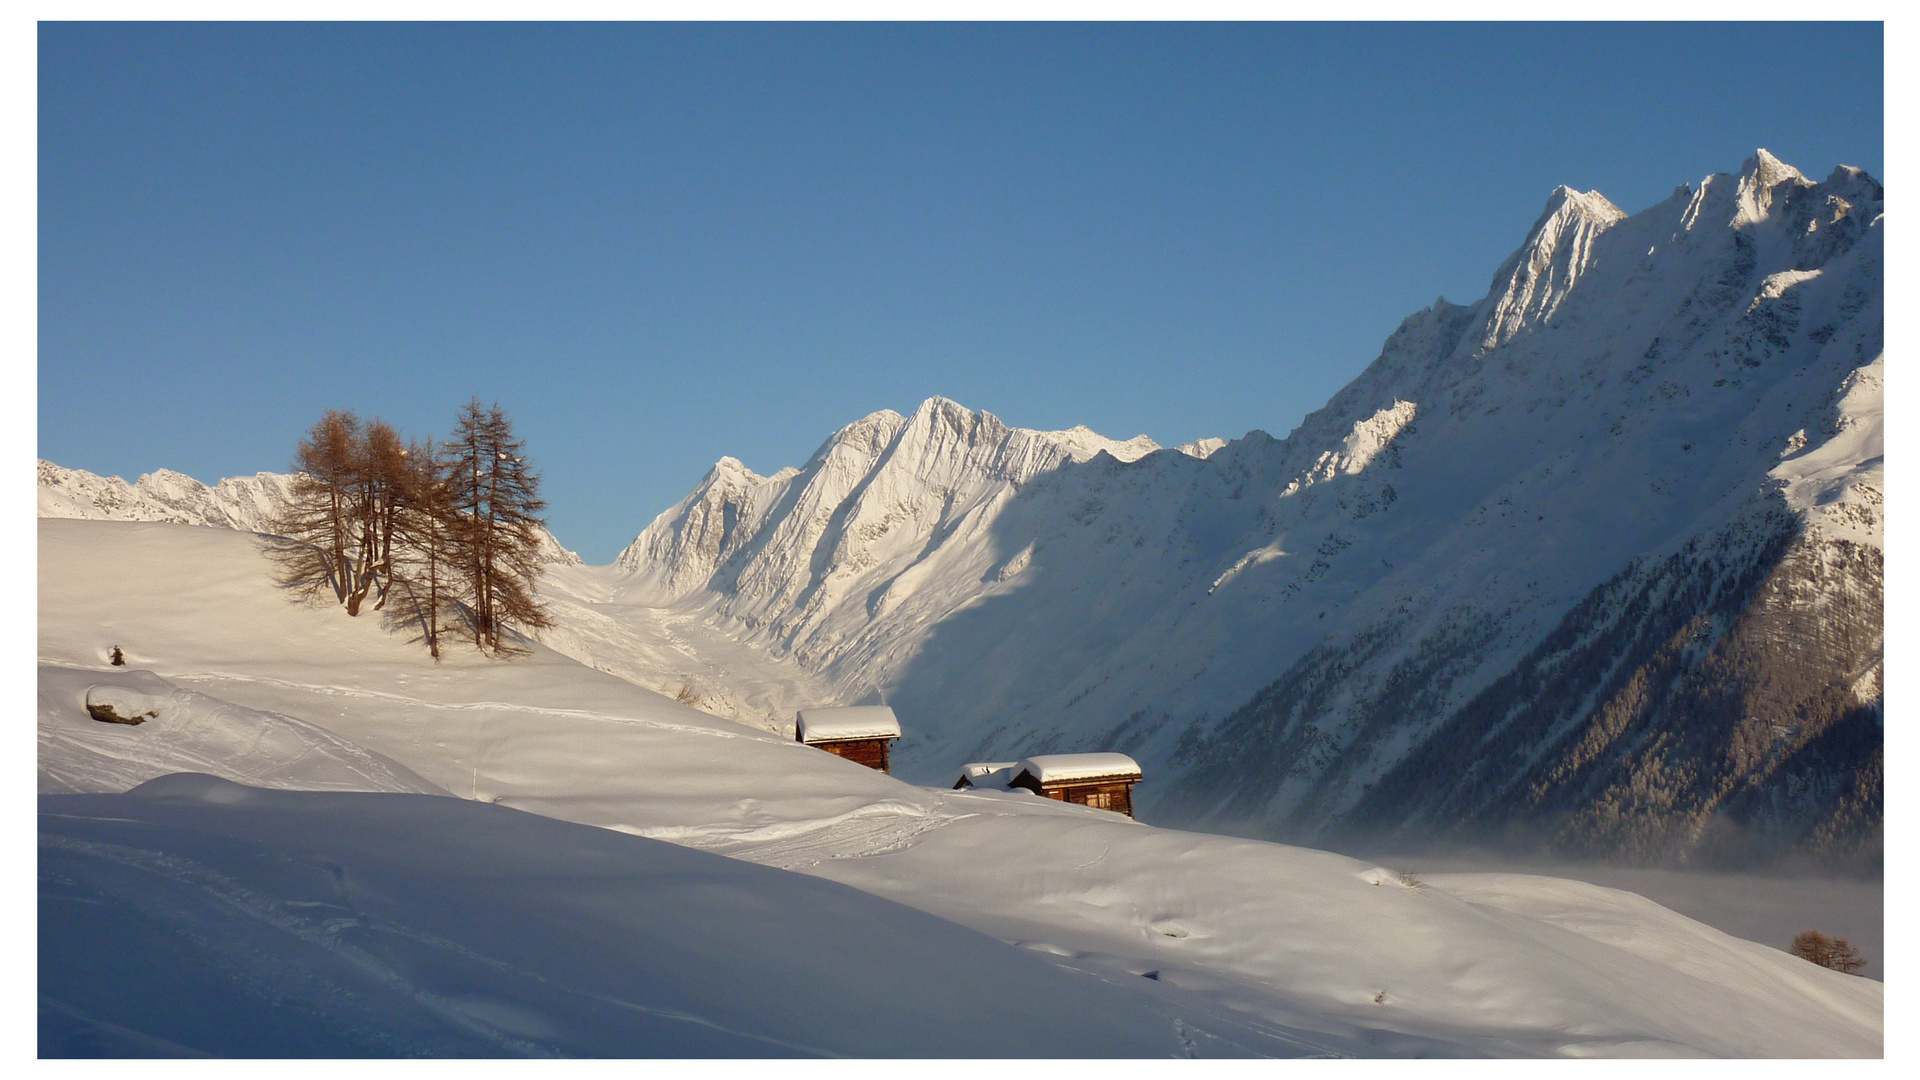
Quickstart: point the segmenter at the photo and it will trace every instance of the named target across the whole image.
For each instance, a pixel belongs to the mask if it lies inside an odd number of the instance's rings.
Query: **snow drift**
[[[983,1057],[1299,1056],[1327,1052],[1327,1044],[1216,1011],[1195,1012],[1191,997],[1142,979],[1092,979],[942,919],[833,883],[648,840],[458,799],[412,795],[267,792],[202,775],[174,774],[119,795],[53,796],[41,800],[40,1052],[43,1056]]]

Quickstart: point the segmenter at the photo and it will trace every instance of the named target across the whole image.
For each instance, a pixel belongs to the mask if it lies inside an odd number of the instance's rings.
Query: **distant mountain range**
[[[130,483],[119,477],[106,477],[42,460],[38,461],[38,517],[49,518],[164,522],[268,533],[271,512],[287,498],[292,475],[263,472],[251,477],[228,478],[211,487],[187,475],[161,468]],[[579,555],[560,546],[550,533],[543,536],[542,553],[548,563],[580,565]]]
[[[938,784],[961,762],[1057,751],[1121,750],[1147,768],[1135,805],[1148,821],[1324,844],[1455,841],[1660,863],[1742,864],[1789,858],[1876,864],[1882,839],[1882,187],[1846,166],[1817,184],[1761,150],[1736,174],[1716,174],[1635,215],[1563,186],[1482,299],[1462,307],[1442,299],[1405,320],[1367,370],[1283,440],[1260,432],[1163,451],[1145,437],[1118,443],[1088,431],[1032,432],[936,397],[908,416],[885,410],[841,428],[802,466],[762,478],[728,457],[607,567],[565,570],[556,648],[617,649],[622,621],[673,619],[680,645],[687,627],[806,673],[805,694],[760,705],[773,726],[788,705],[887,701],[907,726],[893,763],[904,779]],[[198,523],[253,529],[281,477],[229,480],[212,489],[167,472],[127,485],[42,464],[42,516],[200,515]]]
[[[1791,850],[1845,861],[1877,858],[1881,810],[1882,187],[1845,166],[1818,184],[1761,150],[1736,175],[1716,174],[1633,216],[1596,193],[1560,188],[1484,297],[1464,307],[1441,300],[1405,320],[1370,368],[1282,441],[1260,433],[1171,452],[1076,431],[1028,432],[936,397],[908,416],[882,411],[837,431],[803,467],[760,478],[728,458],[619,556],[630,602],[692,609],[824,677],[849,701],[887,699],[909,723],[896,768],[933,782],[959,761],[1071,750],[1123,750],[1147,764],[1143,815],[1302,841],[1452,838],[1660,862],[1769,859]]]

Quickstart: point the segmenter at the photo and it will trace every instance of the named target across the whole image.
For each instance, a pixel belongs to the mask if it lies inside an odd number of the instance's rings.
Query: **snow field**
[[[465,800],[415,795],[265,791],[195,774],[173,774],[121,795],[48,796],[41,803],[41,1054],[54,1056],[821,1057],[1295,1056],[1329,1052],[1326,1040],[1305,1039],[1216,1010],[1147,980],[1090,978],[942,919],[826,881]]]
[[[1248,1052],[1300,1051],[1556,1055],[1875,1056],[1881,1052],[1881,985],[1840,975],[1684,919],[1630,894],[1547,878],[1460,874],[1410,889],[1378,866],[1325,852],[1165,830],[1019,793],[962,793],[915,787],[796,743],[687,708],[538,646],[522,661],[495,662],[455,648],[440,666],[370,618],[292,603],[270,584],[266,563],[248,534],[176,525],[44,520],[40,525],[43,791],[131,787],[139,737],[172,730],[99,723],[84,715],[84,685],[116,680],[172,702],[206,730],[177,742],[194,769],[257,786],[357,785],[342,762],[355,762],[367,790],[392,792],[417,781],[462,797],[801,871],[924,911],[1079,969],[1083,977],[1145,987],[1285,1038]],[[310,739],[312,753],[221,757],[224,732],[261,730],[265,715],[289,719],[284,737]],[[477,865],[495,859],[508,877],[520,856],[473,851]],[[107,667],[105,655],[117,643],[138,672]],[[530,1041],[566,1053],[610,1044]],[[401,848],[408,826],[396,816],[386,828]]]

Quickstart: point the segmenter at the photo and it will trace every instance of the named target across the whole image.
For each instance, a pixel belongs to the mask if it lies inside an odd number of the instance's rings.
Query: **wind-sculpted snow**
[[[538,646],[512,664],[454,652],[439,662],[337,607],[290,603],[248,535],[172,524],[45,520],[40,523],[41,734],[75,770],[50,789],[131,787],[129,739],[153,731],[85,718],[85,686],[123,682],[140,703],[173,703],[219,736],[195,742],[201,767],[249,784],[174,774],[124,794],[48,796],[41,805],[42,1051],[55,1054],[434,1055],[1544,1055],[1874,1056],[1881,1052],[1882,988],[1675,916],[1632,895],[1546,878],[1414,882],[1377,864],[1325,852],[1163,829],[1026,793],[920,788],[782,737],[705,714]],[[387,761],[453,796],[258,791],[310,782],[315,758],[257,752],[234,735],[305,731],[339,760]],[[117,642],[134,673],[110,665]]]
[[[263,791],[203,776],[173,774],[120,795],[58,796],[41,799],[40,1056],[403,1057],[1293,1057],[1337,1053],[1343,1041],[1243,1019],[1145,979],[1096,979],[961,926],[844,886],[631,836],[446,797]]]
[[[893,761],[904,776],[934,782],[967,761],[1073,751],[1125,751],[1147,768],[1135,805],[1147,816],[1308,838],[1350,825],[1370,790],[1434,739],[1457,737],[1461,712],[1556,633],[1598,635],[1600,626],[1566,621],[1629,570],[1716,550],[1801,604],[1859,628],[1828,677],[1877,703],[1881,542],[1882,190],[1869,175],[1843,166],[1817,184],[1761,150],[1736,175],[1716,174],[1632,215],[1595,193],[1562,188],[1479,301],[1460,306],[1441,299],[1405,320],[1362,374],[1282,441],[1257,431],[1205,453],[1156,451],[1131,459],[1041,452],[1049,440],[935,398],[909,417],[886,411],[847,426],[798,471],[765,481],[726,466],[639,536],[606,586],[629,611],[669,612],[803,668],[841,703],[887,701],[907,728]],[[1781,784],[1817,734],[1802,724],[1777,755],[1734,754],[1733,786]],[[1517,744],[1527,768],[1552,757],[1550,741],[1597,718],[1604,699],[1586,698]],[[1707,624],[1692,664],[1722,663],[1750,592]],[[1810,822],[1837,811],[1844,785],[1821,784],[1791,797],[1807,804],[1767,820]],[[1398,829],[1432,817],[1439,802],[1384,811],[1376,797],[1361,817]],[[1607,758],[1582,799],[1632,782],[1626,754]],[[1738,661],[1743,686],[1764,687],[1782,652]],[[1645,848],[1616,834],[1615,854],[1684,860],[1696,846]],[[1858,746],[1820,767],[1865,777],[1875,766]],[[1683,770],[1727,754],[1713,739],[1690,739]],[[1692,711],[1661,707],[1651,738],[1696,722]],[[1498,833],[1518,806],[1486,804],[1483,823]],[[1721,794],[1702,802],[1702,813],[1745,813]],[[1793,575],[1831,564],[1854,569],[1801,581]],[[1722,856],[1743,859],[1775,847],[1733,845]]]
[[[293,789],[444,793],[399,764],[296,718],[242,707],[205,694],[181,689],[144,670],[106,672],[44,664],[39,673],[38,775],[41,793],[116,792],[173,772],[203,772],[254,785]],[[136,726],[105,725],[89,717],[87,708],[104,690],[136,700],[147,717]]]

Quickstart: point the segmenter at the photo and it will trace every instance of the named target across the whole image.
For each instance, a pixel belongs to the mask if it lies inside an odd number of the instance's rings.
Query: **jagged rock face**
[[[1345,715],[1361,721],[1356,736],[1342,741],[1315,727],[1331,710],[1316,706],[1347,670],[1364,667],[1377,638],[1315,651],[1188,752],[1195,762],[1185,787],[1225,797],[1224,816],[1254,819],[1272,799],[1271,775],[1285,775],[1302,788],[1281,826],[1334,839],[1452,840],[1641,862],[1740,865],[1771,861],[1791,851],[1850,866],[1876,862],[1880,854],[1882,552],[1823,534],[1776,507],[1693,543],[1662,560],[1639,560],[1584,599],[1526,656],[1459,707],[1347,807],[1341,782],[1397,733],[1400,716],[1443,713],[1447,677],[1493,627],[1483,624],[1454,637],[1436,637],[1394,669],[1380,694]]]
[[[805,466],[762,479],[731,458],[724,458],[689,496],[660,517],[621,554],[615,565],[644,576],[665,600],[699,589],[725,597],[723,608],[813,663],[830,664],[859,641],[861,631],[905,602],[923,581],[960,575],[961,593],[919,597],[914,611],[944,613],[979,590],[984,529],[1022,486],[1041,474],[1100,455],[1128,462],[1160,448],[1143,435],[1121,444],[1080,428],[1054,433],[1011,428],[989,413],[975,413],[943,398],[932,398],[909,417],[883,410],[833,434]],[[1182,450],[1196,458],[1205,447]]]
[[[164,468],[144,475],[131,484],[119,477],[105,477],[40,460],[38,464],[38,517],[173,523],[267,533],[272,515],[289,496],[293,475],[261,472],[251,477],[227,478],[210,487],[191,477]],[[541,547],[542,561],[578,566],[582,561],[543,530]]]
[[[936,398],[910,417],[884,411],[838,432],[804,468],[761,479],[728,460],[621,556],[638,595],[707,612],[744,638],[795,657],[853,701],[886,697],[906,724],[895,771],[931,783],[962,761],[1081,749],[1129,752],[1148,769],[1137,799],[1143,817],[1309,840],[1361,834],[1535,837],[1569,850],[1652,860],[1762,856],[1785,847],[1859,856],[1878,842],[1882,191],[1871,177],[1844,166],[1816,184],[1762,150],[1736,175],[1717,174],[1631,216],[1597,194],[1558,189],[1524,243],[1473,305],[1437,302],[1403,322],[1371,366],[1289,436],[1126,454],[1088,434],[1023,432]]]

